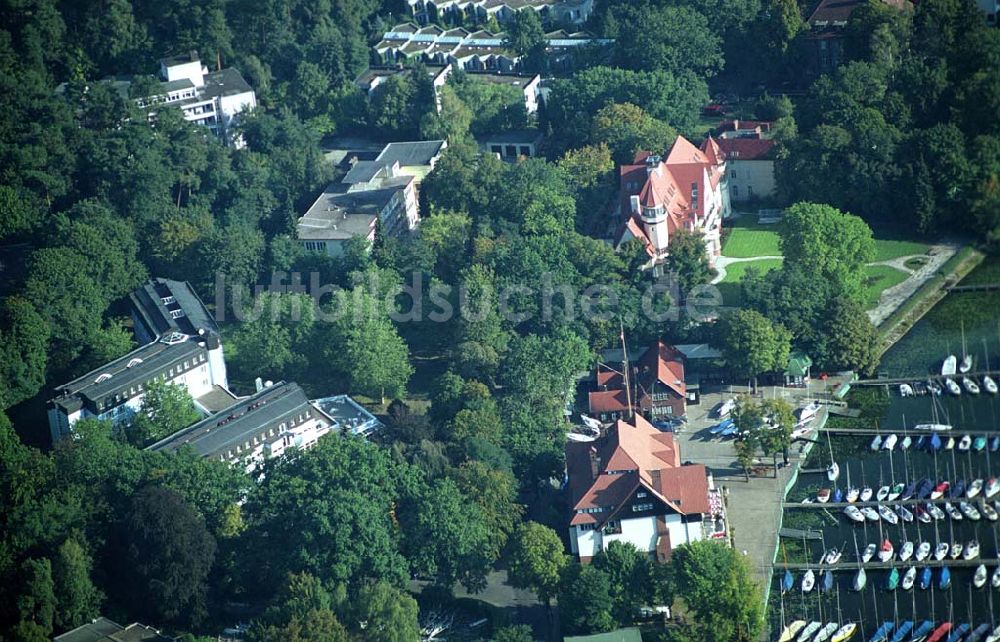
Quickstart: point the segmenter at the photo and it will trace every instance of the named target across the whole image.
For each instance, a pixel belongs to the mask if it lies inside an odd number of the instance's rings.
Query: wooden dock
[[[970,560],[956,559],[958,560],[946,559],[940,561],[929,558],[919,562],[911,559],[903,563],[896,558],[887,562],[881,562],[875,559],[867,563],[860,564],[866,571],[877,570],[886,570],[894,568],[903,569],[913,566],[920,568],[926,567],[937,568],[945,567],[954,568],[974,568],[983,563],[990,569],[1000,564],[1000,559],[990,558],[979,558]],[[775,562],[773,568],[783,570],[807,570],[822,571],[829,570],[834,572],[843,571],[857,572],[859,564],[856,560],[831,565],[825,564],[795,563]]]
[[[778,532],[779,537],[795,539],[801,540],[802,539],[818,541],[822,540],[822,532],[817,530],[807,530],[783,527]]]
[[[972,437],[983,436],[989,437],[1000,435],[1000,430],[957,430],[939,431],[904,429],[870,428],[833,428],[824,426],[818,431],[833,434],[867,436],[896,434],[900,439],[906,436],[916,439],[921,436],[929,438],[933,432],[937,432],[938,436],[945,442],[949,436],[959,438],[967,434]],[[906,452],[899,450],[898,443],[893,452]],[[941,452],[946,452],[942,447]],[[911,446],[910,450],[916,450]]]
[[[881,505],[892,506],[896,505],[911,506],[921,504],[935,504],[942,505],[947,502],[951,502],[956,505],[960,502],[964,501],[976,506],[986,501],[991,501],[980,495],[972,499],[943,497],[936,499],[914,499],[886,501],[880,502],[875,501],[863,502],[859,501],[852,503],[842,502],[836,503],[830,502],[826,503],[814,502],[807,503],[797,502],[783,502],[782,509],[842,509],[848,506],[877,508]],[[1000,500],[1000,495],[995,496]]]
[[[945,376],[931,373],[924,375],[899,378],[890,378],[860,379],[850,382],[852,387],[861,385],[872,386],[897,386],[904,383],[923,382],[930,380],[941,382],[950,378],[960,382],[962,377],[968,377],[979,383],[984,375],[989,375],[994,378],[1000,375],[1000,371],[992,370],[986,371],[976,371],[963,374],[958,372],[954,375]],[[980,395],[990,396],[984,389]],[[947,391],[943,391],[942,396],[948,395]],[[962,394],[968,394],[964,389]]]

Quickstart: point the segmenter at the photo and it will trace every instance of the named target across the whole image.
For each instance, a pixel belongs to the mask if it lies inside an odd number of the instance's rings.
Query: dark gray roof
[[[347,395],[338,395],[314,400],[312,401],[338,424],[338,428],[355,433],[360,432],[364,433],[378,428],[382,425],[374,415]]]
[[[361,235],[367,235],[379,214],[383,211],[405,183],[411,181],[412,177],[403,177],[403,181],[389,181],[400,184],[383,188],[353,192],[336,192],[332,187],[324,191],[306,214],[297,220],[297,237],[303,240],[346,239]]]
[[[444,140],[397,142],[387,144],[375,161],[384,166],[391,165],[397,161],[401,167],[408,166],[429,165],[434,157],[440,154],[446,144]]]
[[[146,641],[159,642],[172,642],[176,639],[161,634],[153,628],[142,624],[134,623],[124,627],[104,617],[100,617],[92,622],[55,637],[53,642],[142,642]]]
[[[188,445],[201,457],[216,457],[255,436],[263,430],[273,427],[300,414],[314,415],[320,411],[310,404],[303,390],[295,383],[278,382],[262,391],[240,401],[226,409],[149,446],[147,450],[161,452],[174,452]]]
[[[355,162],[353,166],[343,178],[341,182],[351,184],[370,182],[385,166],[380,162],[359,160]]]
[[[237,69],[229,67],[215,72],[210,72],[204,76],[205,85],[200,89],[199,98],[213,98],[221,96],[228,96],[252,91],[252,89]]]
[[[181,332],[188,335],[200,335],[200,329],[217,335],[219,330],[214,318],[188,282],[183,282],[160,278],[154,278],[135,290],[128,296],[139,321],[145,325],[151,336],[161,336],[174,332]],[[163,299],[173,297],[173,302],[164,304]]]
[[[189,363],[189,369],[194,367],[199,355],[205,354],[207,360],[207,349],[198,341],[192,339],[172,344],[156,342],[145,345],[68,383],[57,387],[58,396],[49,401],[71,412],[86,404],[96,415],[102,411],[97,408],[101,402],[140,384],[144,384],[172,368],[180,367],[186,359]]]
[[[466,77],[475,81],[496,84],[509,85],[517,87],[522,90],[540,76],[538,74],[526,75],[489,73],[470,71],[466,71]]]
[[[183,78],[172,81],[165,81],[160,83],[160,88],[165,93],[185,89],[194,88],[194,85],[189,78]]]

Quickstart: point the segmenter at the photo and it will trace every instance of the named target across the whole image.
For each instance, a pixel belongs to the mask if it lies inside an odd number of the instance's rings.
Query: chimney
[[[592,478],[596,478],[598,476],[600,468],[600,460],[597,451],[596,447],[591,446],[589,452],[591,466]]]

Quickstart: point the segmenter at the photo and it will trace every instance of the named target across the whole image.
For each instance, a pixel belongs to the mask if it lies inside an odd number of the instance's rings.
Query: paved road
[[[721,282],[726,278],[727,274],[726,267],[732,264],[737,263],[757,261],[771,259],[783,259],[784,257],[780,255],[766,255],[761,256],[742,258],[737,258],[722,256],[717,257],[714,267],[716,271],[716,276],[711,280],[710,284],[716,284]]]

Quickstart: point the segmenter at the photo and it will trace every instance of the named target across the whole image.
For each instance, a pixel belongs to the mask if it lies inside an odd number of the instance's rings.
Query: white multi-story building
[[[536,11],[543,22],[554,22],[564,24],[583,24],[593,11],[593,0],[406,0],[414,17],[422,23],[444,20],[454,23],[460,23],[465,21],[482,22],[492,16],[501,24],[513,19],[514,13],[522,9],[530,9]]]
[[[568,442],[566,446],[568,485],[572,508],[569,525],[569,536],[572,552],[584,563],[615,541],[628,542],[661,562],[668,562],[675,547],[699,540],[725,537],[726,525],[721,497],[714,487],[711,476],[703,465],[681,465],[679,448],[672,433],[662,433],[639,415],[628,421],[618,420],[595,442]]]
[[[236,399],[229,391],[223,348],[215,321],[188,283],[154,278],[129,296],[136,337],[141,347],[74,380],[56,388],[57,395],[49,401],[47,411],[53,443],[69,434],[74,423],[84,418],[107,419],[120,426],[128,425],[141,406],[146,387],[154,381],[181,385],[190,393],[200,411],[207,414]]]
[[[161,60],[160,75],[162,81],[157,92],[149,96],[135,99],[139,105],[148,109],[151,117],[159,106],[166,105],[179,108],[187,121],[206,127],[229,144],[242,147],[242,141],[234,133],[233,128],[241,114],[257,107],[255,93],[236,68],[227,68],[212,72],[203,65],[196,52]]]
[[[326,253],[332,257],[343,254],[343,244],[349,239],[360,236],[374,242],[377,223],[385,236],[400,236],[414,229],[419,222],[418,187],[423,177],[431,171],[448,143],[443,140],[389,143],[374,161],[356,161],[341,181],[328,186],[303,216],[298,219],[296,229],[299,242],[306,250]]]
[[[231,406],[148,447],[147,450],[172,453],[187,448],[199,456],[238,465],[251,474],[267,459],[280,456],[290,449],[308,449],[315,445],[321,437],[333,431],[357,434],[367,434],[381,425],[371,414],[351,399],[341,395],[310,402],[299,385],[289,382],[279,382],[264,388],[252,396],[240,399]]]
[[[742,202],[773,196],[776,190],[776,184],[774,170],[774,142],[771,138],[772,122],[732,120],[724,122],[717,130],[717,144],[725,160],[729,192],[732,202]]]
[[[615,240],[616,247],[629,240],[637,238],[641,240],[650,258],[649,266],[654,267],[664,261],[669,253],[670,238],[679,229],[702,234],[711,265],[721,253],[721,221],[730,214],[729,192],[726,183],[726,160],[714,139],[708,138],[700,150],[682,136],[678,136],[665,159],[648,152],[638,152],[633,164],[620,167],[621,200],[618,207],[618,215],[621,221]]]

